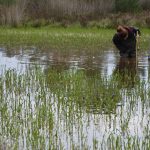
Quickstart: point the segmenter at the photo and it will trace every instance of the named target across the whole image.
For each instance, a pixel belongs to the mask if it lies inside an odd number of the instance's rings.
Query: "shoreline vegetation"
[[[44,48],[59,49],[87,49],[91,50],[108,48],[112,48],[112,37],[115,32],[116,27],[120,24],[125,25],[134,26],[139,27],[142,33],[141,42],[141,49],[145,50],[149,49],[150,25],[150,4],[149,0],[107,0],[109,1],[101,0],[59,0],[0,0],[0,45],[3,45],[11,47],[18,45],[18,46],[27,45],[36,46]]]
[[[87,16],[81,15],[77,17],[65,16],[61,18],[31,18],[26,20],[22,20],[22,22],[18,23],[14,21],[7,23],[6,19],[5,22],[5,23],[0,22],[0,26],[7,27],[12,27],[16,28],[25,27],[32,27],[36,28],[48,26],[61,27],[67,28],[71,26],[77,26],[85,28],[94,28],[92,27],[99,28],[116,28],[116,26],[120,24],[124,25],[135,26],[141,28],[150,28],[150,10],[145,11],[132,13],[130,12],[125,12],[111,13],[94,17]]]
[[[148,61],[149,57],[141,57],[140,54],[150,49],[150,0],[0,0],[0,53],[1,57],[0,80],[0,149],[56,149],[89,150],[104,149],[121,150],[150,149],[150,128],[149,124],[150,120],[150,64]],[[112,37],[116,31],[116,25],[121,24],[139,27],[142,35],[140,39],[138,55],[137,59],[123,59],[113,53],[108,53],[113,51]]]
[[[0,43],[1,47],[6,47],[12,49],[12,48],[16,48],[24,46],[34,46],[41,49],[62,50],[74,50],[81,51],[79,50],[93,51],[111,49],[113,48],[112,38],[116,30],[112,28],[106,28],[88,27],[84,28],[77,24],[72,25],[66,28],[63,27],[57,24],[51,24],[51,25],[39,27],[38,28],[32,27],[22,27],[14,28],[6,26],[0,26]],[[147,28],[140,28],[142,35],[140,39],[140,47],[139,51],[147,51],[150,47],[149,43],[150,39],[150,30]]]
[[[112,27],[119,23],[128,24],[136,24],[142,26],[146,26],[150,27],[150,0],[106,0],[108,1],[102,0],[54,0],[0,0],[0,25],[8,25],[16,27],[18,26],[31,24],[36,27],[41,25],[45,25],[50,23],[57,22],[61,23],[64,27],[77,21],[80,22],[81,26],[89,26],[88,22],[95,21],[102,22],[97,26],[107,27]]]

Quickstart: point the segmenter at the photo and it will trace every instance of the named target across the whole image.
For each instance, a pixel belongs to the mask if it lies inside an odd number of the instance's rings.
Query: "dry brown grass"
[[[3,25],[10,25],[17,26],[25,22],[33,21],[34,22],[34,26],[37,27],[42,25],[49,24],[49,22],[61,22],[62,26],[67,27],[69,23],[70,24],[79,21],[81,26],[86,27],[88,26],[88,22],[93,20],[100,21],[105,25],[103,26],[114,26],[118,24],[136,24],[145,25],[149,26],[149,19],[148,14],[144,12],[136,14],[130,13],[120,13],[114,14],[115,2],[115,0],[60,0],[16,0],[16,3],[13,4],[8,6],[4,5],[0,5],[0,24]],[[150,1],[148,0],[139,0],[139,4],[144,8],[146,9],[150,8]]]
[[[150,0],[139,0],[139,2],[143,9],[148,10],[150,10]]]
[[[112,11],[114,7],[114,0],[107,0],[107,2],[104,0],[99,1],[99,0],[90,1],[80,0],[59,0],[40,0],[36,1],[30,1],[28,6],[29,10],[29,14],[32,14],[32,17],[35,18],[40,17],[45,18],[56,17],[73,16],[81,16],[79,15],[88,16],[93,16],[108,13]]]
[[[16,0],[16,3],[13,4],[9,6],[5,5],[0,5],[0,21],[1,25],[11,25],[15,26],[19,25],[24,18],[27,1],[28,0]]]

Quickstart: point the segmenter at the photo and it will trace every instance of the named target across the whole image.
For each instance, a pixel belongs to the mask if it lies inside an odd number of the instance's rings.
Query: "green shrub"
[[[139,1],[137,0],[116,0],[115,3],[116,12],[117,11],[124,12],[128,12],[128,11],[132,12],[140,10],[140,8]]]
[[[4,5],[8,6],[13,4],[17,1],[15,0],[0,0],[0,5]]]

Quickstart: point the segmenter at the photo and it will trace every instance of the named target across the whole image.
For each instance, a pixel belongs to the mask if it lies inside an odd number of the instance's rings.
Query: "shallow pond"
[[[0,99],[1,103],[0,110],[0,142],[1,148],[12,149],[82,149],[130,149],[150,149],[150,128],[149,124],[150,118],[150,86],[149,82],[150,68],[150,62],[145,54],[139,54],[137,59],[121,59],[116,51],[112,49],[100,51],[69,51],[41,50],[34,47],[26,47],[18,49],[13,49],[9,50],[6,48],[0,48],[0,77]]]

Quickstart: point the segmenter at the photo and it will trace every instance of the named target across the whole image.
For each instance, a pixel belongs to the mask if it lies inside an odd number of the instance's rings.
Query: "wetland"
[[[72,27],[67,29],[58,27],[45,27],[36,29],[32,28],[2,28],[1,26],[0,31],[0,99],[0,149],[35,149],[86,150],[104,150],[108,149],[115,150],[122,150],[133,149],[146,150],[150,149],[150,128],[149,124],[150,120],[150,62],[148,59],[150,44],[150,33],[149,29],[142,29],[142,36],[140,40],[140,50],[138,50],[138,57],[135,59],[120,58],[118,51],[113,46],[111,40],[115,30],[111,29],[84,28]]]

